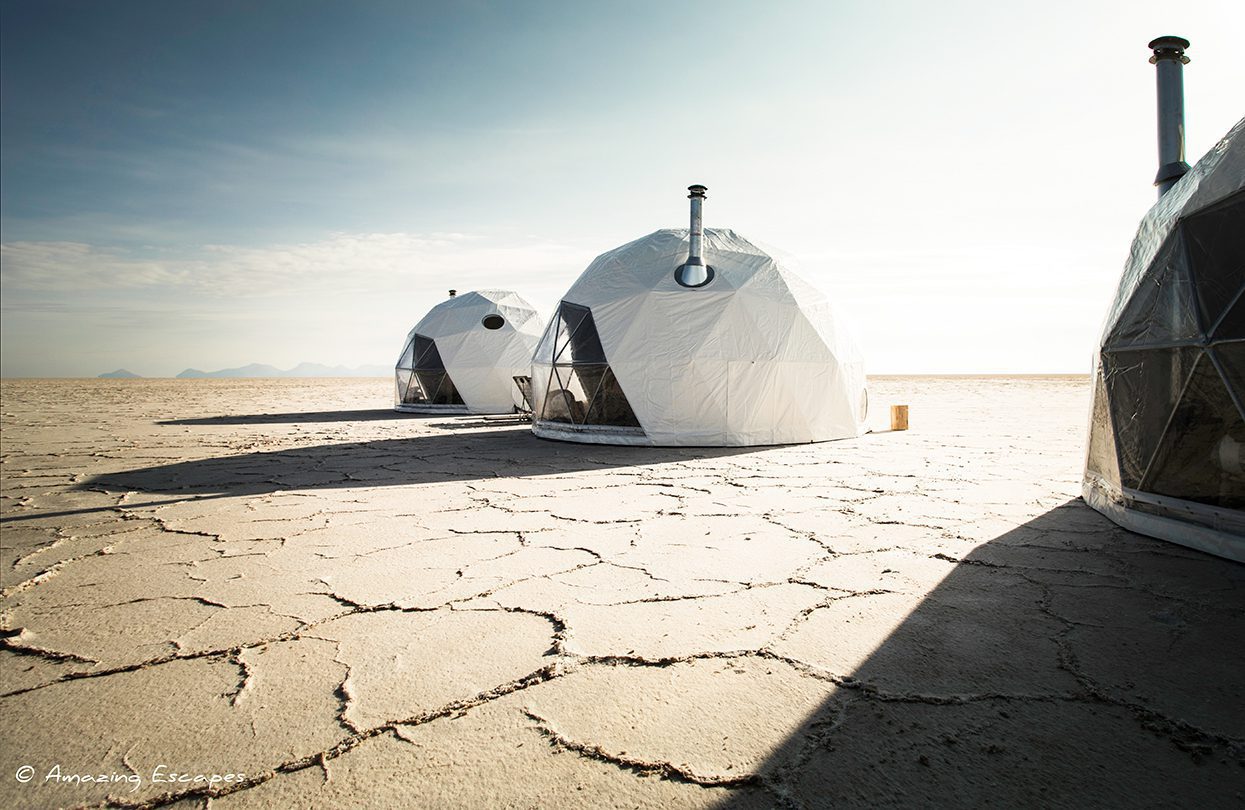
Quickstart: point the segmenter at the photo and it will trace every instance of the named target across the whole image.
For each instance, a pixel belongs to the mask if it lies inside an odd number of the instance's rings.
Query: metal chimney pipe
[[[706,197],[707,187],[697,184],[688,187],[690,202],[689,254],[686,262],[676,269],[676,282],[685,287],[701,287],[713,279],[713,271],[703,262],[703,221],[702,210],[703,202]]]
[[[448,297],[453,299],[456,295],[456,291],[455,289],[452,289],[448,290]]]
[[[1184,110],[1182,68],[1190,61],[1183,51],[1191,45],[1186,39],[1174,36],[1164,36],[1153,40],[1148,45],[1154,52],[1148,61],[1156,66],[1157,85],[1159,169],[1154,182],[1161,198],[1190,168],[1184,159]]]
[[[688,187],[690,203],[690,223],[688,264],[703,265],[703,221],[702,210],[703,202],[706,196],[707,188],[702,185],[693,185]]]

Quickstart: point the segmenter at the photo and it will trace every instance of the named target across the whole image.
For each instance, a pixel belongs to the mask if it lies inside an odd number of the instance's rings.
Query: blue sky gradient
[[[687,184],[709,185],[706,222],[781,248],[855,319],[874,372],[1083,372],[1136,224],[1154,197],[1154,81],[1145,42],[1174,32],[1192,40],[1186,78],[1190,161],[1206,150],[1243,114],[1245,15],[1237,3],[1057,2],[1038,6],[982,2],[775,3],[41,2],[0,3],[0,226],[3,232],[3,373],[8,376],[93,375],[122,365],[147,376],[260,362],[389,363],[410,326],[451,287],[513,287],[546,312],[594,255],[659,228],[685,226]]]

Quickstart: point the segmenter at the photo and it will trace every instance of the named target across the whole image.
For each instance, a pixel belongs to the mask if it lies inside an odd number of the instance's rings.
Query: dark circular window
[[[497,314],[489,314],[483,318],[481,323],[486,329],[495,330],[502,328],[506,322],[503,317]]]

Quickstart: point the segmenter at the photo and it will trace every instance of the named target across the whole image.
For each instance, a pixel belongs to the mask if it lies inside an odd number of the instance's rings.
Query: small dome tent
[[[1171,186],[1142,220],[1105,326],[1094,366],[1093,400],[1083,492],[1084,501],[1125,528],[1245,562],[1245,145],[1245,120],[1241,121],[1183,177],[1167,179]]]
[[[661,230],[598,256],[564,295],[532,358],[533,430],[540,437],[582,442],[642,445],[740,446],[811,442],[859,436],[865,413],[865,382],[862,357],[826,297],[758,247],[732,231],[701,228],[702,186],[691,186],[692,226],[689,230]]]
[[[516,293],[504,290],[483,290],[457,295],[451,289],[449,298],[433,307],[407,335],[395,369],[396,385],[395,409],[402,412],[429,413],[509,413],[522,403],[513,377],[528,374],[532,355],[543,325],[535,309]]]

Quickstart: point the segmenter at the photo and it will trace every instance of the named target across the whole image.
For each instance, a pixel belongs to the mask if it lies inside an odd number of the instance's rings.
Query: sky
[[[778,249],[795,270],[828,293],[858,334],[870,373],[1085,373],[1138,222],[1156,197],[1155,81],[1146,42],[1165,33],[1190,39],[1185,77],[1187,155],[1192,164],[1245,114],[1245,5],[1238,2],[913,2],[492,2],[0,0],[0,372],[5,376],[90,376],[123,367],[147,377],[259,364],[392,365],[408,329],[450,289],[513,288],[547,315],[594,256],[663,227],[687,227],[687,185],[708,185],[704,222]]]

